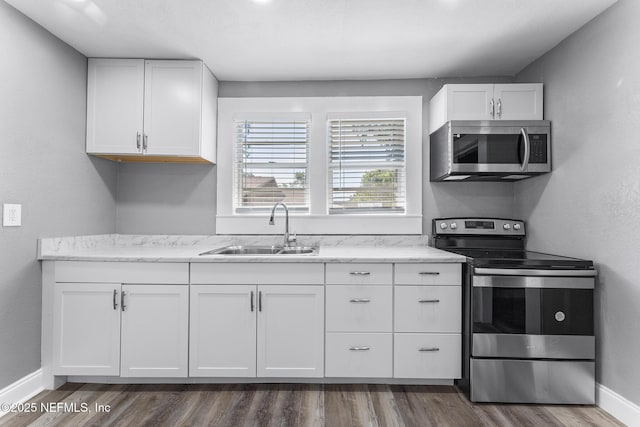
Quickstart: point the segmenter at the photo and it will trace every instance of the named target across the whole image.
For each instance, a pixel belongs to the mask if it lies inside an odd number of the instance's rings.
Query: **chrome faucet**
[[[283,207],[285,211],[285,222],[284,243],[285,248],[291,245],[289,244],[296,241],[295,233],[292,237],[289,234],[289,213],[288,208],[286,204],[282,202],[276,202],[273,206],[270,217],[269,222],[270,225],[274,225],[276,223],[274,221],[275,211],[278,206],[279,205]]]

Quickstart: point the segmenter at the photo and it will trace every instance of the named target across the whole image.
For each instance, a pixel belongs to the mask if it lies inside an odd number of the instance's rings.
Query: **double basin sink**
[[[265,255],[269,256],[278,255],[317,255],[318,251],[318,247],[306,246],[243,246],[236,245],[232,246],[228,246],[204,252],[199,256],[210,255],[254,256],[261,255]]]

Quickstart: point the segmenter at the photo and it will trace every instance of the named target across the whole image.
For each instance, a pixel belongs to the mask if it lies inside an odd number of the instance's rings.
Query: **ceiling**
[[[272,81],[494,76],[513,76],[617,0],[116,0],[5,0],[87,57],[201,58],[219,79],[225,81]]]

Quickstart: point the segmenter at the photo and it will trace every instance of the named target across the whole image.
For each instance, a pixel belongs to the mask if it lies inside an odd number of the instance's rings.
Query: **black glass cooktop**
[[[496,250],[448,248],[446,250],[466,256],[474,267],[493,268],[539,268],[546,269],[592,269],[594,265],[592,261],[537,252],[518,250]]]

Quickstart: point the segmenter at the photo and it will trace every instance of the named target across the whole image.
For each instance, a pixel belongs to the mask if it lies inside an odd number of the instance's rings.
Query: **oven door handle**
[[[538,276],[561,277],[595,277],[597,274],[596,270],[553,270],[531,269],[510,269],[488,268],[474,268],[474,274],[479,275],[493,275],[516,276]]]

